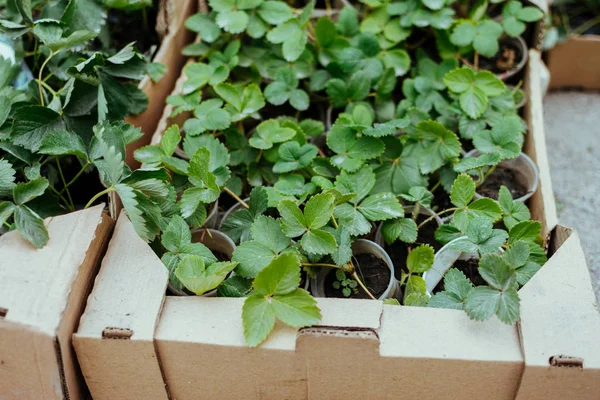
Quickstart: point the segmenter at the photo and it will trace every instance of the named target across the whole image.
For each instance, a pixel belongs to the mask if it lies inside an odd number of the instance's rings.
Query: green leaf
[[[12,203],[8,201],[4,201],[0,202],[0,225],[4,225],[7,220],[12,216],[16,208],[16,206]]]
[[[291,105],[297,110],[304,111],[308,109],[310,104],[310,100],[308,95],[305,91],[300,89],[296,89],[291,92],[289,100]]]
[[[54,130],[62,127],[62,123],[59,119],[60,115],[49,108],[38,106],[25,106],[18,109],[15,113],[13,121],[12,136],[12,140],[14,144],[19,145],[29,150],[38,151],[46,135]]]
[[[156,62],[151,63],[147,64],[146,69],[148,75],[154,83],[156,83],[160,81],[166,73],[167,71],[167,67],[163,64]]]
[[[428,307],[439,308],[462,310],[464,309],[464,300],[462,300],[452,293],[444,291],[437,293],[430,298],[428,302]]]
[[[321,314],[315,299],[304,289],[297,288],[293,291],[284,295],[279,295],[275,296],[271,299],[271,303],[277,318],[286,324],[295,327],[302,327],[317,324],[321,319]]]
[[[173,155],[177,147],[181,140],[181,136],[179,130],[179,126],[175,124],[167,129],[164,133],[161,139],[160,144],[161,147],[164,151],[166,155]]]
[[[504,223],[507,229],[512,229],[517,223],[529,220],[531,217],[529,210],[523,202],[519,201],[513,201],[509,189],[502,185],[499,192],[498,203],[504,216]]]
[[[473,42],[474,49],[482,55],[489,58],[495,56],[499,50],[498,40],[503,33],[502,26],[497,22],[490,20],[486,20],[478,23],[476,36]]]
[[[407,267],[411,273],[422,273],[428,270],[432,267],[434,259],[434,249],[429,245],[423,245],[418,246],[414,249],[408,254],[407,261]]]
[[[13,197],[16,204],[20,206],[28,202],[37,197],[41,196],[49,186],[49,181],[45,178],[42,177],[37,179],[30,181],[26,183],[18,183],[14,188],[13,193]]]
[[[218,13],[216,20],[216,24],[222,29],[227,32],[234,34],[240,33],[244,31],[248,25],[249,17],[247,13],[243,11],[226,10]]]
[[[209,170],[210,152],[205,148],[201,148],[191,157],[188,172],[188,178],[191,183],[202,190],[201,194],[201,198],[204,203],[210,203],[215,201],[220,195],[220,189],[217,184],[215,175]]]
[[[312,197],[306,204],[304,211],[305,225],[312,230],[321,228],[327,224],[333,214],[334,202],[335,199],[333,195],[322,193]]]
[[[504,261],[510,266],[515,269],[524,265],[528,260],[530,255],[530,251],[529,247],[527,243],[522,241],[516,241],[509,247],[503,255]]]
[[[514,269],[507,264],[501,256],[494,254],[485,254],[480,261],[478,270],[481,275],[491,287],[501,291],[506,291],[513,287],[516,281],[516,273]]]
[[[381,221],[404,216],[404,210],[396,196],[391,193],[379,193],[368,197],[360,203],[358,209],[369,221]]]
[[[84,160],[88,158],[85,145],[80,136],[75,133],[65,129],[57,129],[48,133],[44,138],[39,149],[39,153],[53,155],[74,155]]]
[[[4,159],[0,159],[0,195],[12,193],[12,191],[15,186],[15,176],[16,172],[10,163],[10,162]]]
[[[541,223],[538,221],[524,221],[517,224],[510,229],[509,234],[509,244],[512,244],[520,240],[531,243],[537,242],[540,236],[541,230]]]
[[[350,79],[348,87],[348,95],[351,100],[355,101],[359,101],[364,99],[368,96],[370,89],[371,85],[371,81],[369,75],[365,72],[360,72],[354,73]]]
[[[246,279],[240,276],[232,276],[232,277],[225,279],[219,286],[217,290],[217,297],[247,297],[251,289],[252,282],[248,279]]]
[[[220,36],[221,32],[218,26],[207,14],[203,13],[197,13],[186,20],[185,24],[186,28],[193,31],[198,33],[201,40],[205,42],[212,43]]]
[[[254,280],[253,285],[255,292],[264,296],[281,295],[287,294],[295,290],[300,283],[300,269],[299,260],[293,253],[284,253],[274,260],[258,274]]]
[[[177,215],[174,215],[169,222],[162,236],[162,245],[169,251],[176,252],[185,244],[191,243],[191,233],[188,225],[183,218]]]
[[[262,244],[274,252],[279,253],[286,249],[290,244],[290,239],[283,233],[280,221],[270,217],[261,215],[257,217],[255,221],[252,224],[251,230],[253,239]]]
[[[314,229],[304,234],[301,240],[301,244],[304,250],[310,253],[315,254],[329,254],[333,253],[336,249],[337,245],[336,241],[333,235],[323,230]]]
[[[471,178],[465,174],[460,174],[456,179],[453,184],[450,196],[451,202],[457,207],[462,208],[467,207],[472,200],[475,194],[475,184]]]
[[[383,61],[386,68],[392,68],[394,71],[397,77],[405,75],[410,69],[411,61],[410,57],[405,50],[398,49],[386,52],[383,58]]]
[[[417,239],[418,232],[416,222],[409,218],[401,218],[399,219],[389,220],[384,222],[382,226],[382,233],[385,240],[388,244],[391,244],[397,240],[407,243],[414,243]]]
[[[236,272],[239,276],[253,278],[262,270],[272,262],[277,256],[270,246],[258,241],[245,241],[235,248],[232,260],[238,262],[238,266]]]
[[[275,312],[269,300],[262,295],[258,294],[252,294],[245,299],[242,311],[242,318],[244,329],[244,335],[246,343],[251,347],[255,347],[264,341],[273,328],[275,321]]]
[[[282,219],[282,223],[283,231],[288,237],[293,238],[303,235],[307,227],[304,215],[294,201],[288,200],[281,200],[277,208]]]
[[[14,211],[14,216],[15,226],[23,238],[27,240],[35,247],[39,249],[43,248],[49,240],[49,234],[42,218],[27,206],[17,206]]]
[[[467,91],[472,85],[475,81],[476,76],[475,71],[466,67],[455,69],[449,72],[444,76],[443,80],[445,84],[449,90],[455,93],[463,93]]]
[[[307,167],[318,153],[318,148],[311,144],[306,144],[301,146],[298,142],[292,141],[282,144],[279,148],[279,154],[280,158],[273,167],[273,172],[278,173],[284,173]]]
[[[502,81],[489,71],[478,71],[475,78],[475,83],[487,96],[492,97],[498,96],[502,94],[506,89],[505,85]]]
[[[115,187],[117,193],[129,218],[137,233],[144,241],[148,242],[153,239],[146,225],[146,222],[143,216],[143,213],[139,206],[134,190],[126,184],[116,184]]]
[[[470,292],[466,299],[465,306],[465,310],[471,319],[482,321],[489,319],[495,314],[500,302],[501,292],[492,288],[485,286],[479,286],[470,291]]]
[[[466,91],[461,94],[460,99],[460,105],[462,110],[470,117],[474,119],[479,118],[483,114],[486,109],[488,105],[488,99],[483,90],[476,86],[472,86],[474,87],[469,87]]]
[[[216,288],[227,276],[235,267],[238,264],[234,262],[220,262],[212,264],[206,268],[204,260],[198,256],[186,256],[181,262],[175,271],[175,275],[183,284],[187,289],[198,295],[201,295]]]
[[[270,24],[274,25],[278,25],[290,19],[294,16],[292,9],[286,4],[282,2],[276,1],[265,1],[260,5],[258,9],[258,13],[260,17]]]
[[[459,270],[455,268],[449,269],[444,276],[444,291],[453,294],[462,301],[464,301],[469,293],[473,289],[473,285],[470,280],[466,277],[464,273]]]
[[[462,47],[470,45],[474,41],[477,30],[475,23],[468,21],[463,21],[458,24],[454,29],[450,37],[450,40],[454,45]]]
[[[375,185],[375,175],[369,166],[364,166],[354,173],[350,173],[343,171],[336,177],[335,186],[342,194],[346,194],[353,193],[357,196],[350,201],[355,204],[356,204],[366,197]]]

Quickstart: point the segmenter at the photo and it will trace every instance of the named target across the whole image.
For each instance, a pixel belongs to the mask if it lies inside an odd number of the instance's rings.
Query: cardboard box
[[[529,101],[524,113],[529,125],[525,150],[536,162],[541,172],[539,189],[529,202],[533,218],[542,221],[550,260],[521,291],[521,321],[515,326],[504,325],[495,318],[486,322],[472,322],[464,312],[454,310],[390,306],[378,301],[336,299],[317,299],[324,318],[319,325],[299,330],[278,323],[267,340],[258,348],[248,348],[244,343],[241,310],[244,299],[165,296],[168,273],[150,247],[138,238],[126,215],[121,215],[74,341],[81,367],[94,399],[277,399],[397,398],[440,399],[598,399],[600,392],[600,319],[583,253],[576,232],[558,225],[545,147],[540,80],[541,58],[539,52],[531,49],[525,87]]]
[[[147,95],[149,99],[148,108],[141,114],[128,117],[125,121],[140,128],[145,136],[127,148],[127,164],[134,169],[139,167],[139,163],[133,158],[133,153],[136,149],[149,144],[164,109],[167,96],[171,93],[176,82],[187,59],[181,52],[184,47],[192,41],[194,37],[193,33],[186,29],[184,24],[188,17],[197,11],[197,0],[169,0],[160,2],[161,6],[158,26],[166,26],[166,33],[156,54],[153,61],[163,64],[167,67],[167,71],[160,81],[155,83],[147,76],[140,82],[139,86]]]
[[[600,36],[594,35],[582,35],[584,36],[571,37],[566,41],[557,45],[547,53],[547,64],[551,74],[550,85],[550,89],[567,88],[580,88],[592,90],[600,90]]]
[[[46,219],[50,240],[43,249],[37,250],[16,231],[6,233],[0,237],[0,400],[83,399],[87,389],[80,372],[71,341],[72,334],[77,328],[82,311],[92,286],[92,279],[97,272],[108,243],[114,223],[104,211],[104,204],[86,210]]]

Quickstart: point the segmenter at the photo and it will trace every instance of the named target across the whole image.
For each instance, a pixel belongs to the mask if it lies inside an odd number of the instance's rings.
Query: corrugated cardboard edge
[[[154,252],[138,235],[124,212],[119,218],[100,271],[96,278],[93,289],[73,341],[83,374],[94,400],[108,399],[112,400],[137,398],[144,399],[167,399],[168,395],[163,380],[153,341],[155,328],[159,318],[167,285],[168,272]]]
[[[44,319],[45,315],[28,315],[36,312],[38,302],[29,295],[37,292],[35,279],[21,288],[26,305],[19,308],[19,298],[12,298],[12,307],[0,300],[7,313],[5,318],[0,319],[0,343],[4,345],[0,355],[0,393],[10,398],[29,399],[45,398],[49,399],[80,398],[86,391],[71,345],[71,335],[77,324],[86,298],[91,288],[91,277],[97,272],[99,259],[109,240],[113,222],[103,211],[105,205],[101,204],[90,209],[46,219],[51,240],[42,251],[34,249],[14,232],[9,233],[1,240],[10,246],[14,241],[23,242],[23,248],[17,251],[31,253],[25,258],[31,267],[37,265],[47,268],[54,266],[53,281],[46,282],[54,286],[48,290],[65,289],[65,293],[58,298],[42,295],[41,301],[53,308],[57,319]],[[51,260],[47,258],[54,247],[59,254],[55,264],[48,264]],[[66,257],[71,248],[77,251],[82,255]],[[3,267],[18,268],[17,263]],[[76,263],[67,268],[65,263]]]
[[[550,233],[558,223],[556,208],[552,184],[544,130],[543,101],[540,73],[542,67],[541,54],[535,50],[529,50],[529,60],[526,72],[525,89],[528,101],[525,106],[525,118],[528,124],[528,131],[525,142],[524,150],[538,166],[539,174],[539,184],[537,192],[532,196],[528,203],[533,218],[542,222],[542,235],[547,242]]]
[[[598,67],[600,64],[600,36],[596,35],[581,35],[583,36],[570,37],[564,42],[557,45],[547,53],[548,67],[551,75],[550,84],[550,89],[572,88],[594,90],[600,90],[600,74]]]
[[[521,400],[538,399],[542,400],[571,398],[581,400],[598,399],[600,395],[600,313],[592,288],[589,272],[579,240],[578,235],[567,228],[558,225],[555,234],[557,242],[565,241],[562,245],[544,266],[519,292],[521,300],[521,320],[519,327],[525,361],[525,368],[517,399]]]
[[[197,0],[171,0],[166,6],[174,10],[168,14],[170,18],[167,36],[163,40],[153,61],[161,63],[167,66],[167,71],[160,81],[155,83],[147,76],[140,82],[139,86],[147,95],[149,99],[149,104],[146,110],[141,114],[128,117],[126,122],[141,128],[144,136],[139,140],[127,147],[126,163],[133,169],[138,168],[140,164],[133,158],[133,152],[137,149],[150,143],[153,134],[164,109],[166,97],[170,94],[187,58],[181,54],[182,48],[193,40],[193,34],[185,28],[185,20],[197,10]]]

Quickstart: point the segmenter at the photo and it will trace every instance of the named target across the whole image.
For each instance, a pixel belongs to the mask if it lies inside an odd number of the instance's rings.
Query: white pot
[[[515,174],[517,180],[527,188],[527,193],[519,198],[513,200],[516,200],[525,202],[527,200],[535,193],[538,187],[539,177],[539,172],[537,166],[531,159],[531,158],[524,153],[520,153],[516,158],[502,161],[498,166],[512,170]],[[476,157],[481,154],[478,150],[474,149],[465,155],[465,158],[470,157]],[[475,199],[480,199],[484,197],[478,193],[475,194]]]
[[[216,230],[208,229],[208,233],[204,228],[192,229],[192,243],[201,243],[214,252],[219,252],[225,255],[230,261],[236,248],[235,243],[226,235]],[[195,295],[187,289],[179,290],[172,287],[169,282],[169,290],[174,294],[180,296],[184,296]],[[217,289],[207,292],[202,295],[204,297],[215,297],[217,293]],[[233,276],[235,272],[233,272],[228,276]]]
[[[480,259],[479,255],[476,253],[467,253],[450,249],[450,246],[459,241],[468,239],[465,237],[460,237],[453,240],[444,246],[435,254],[433,266],[428,270],[422,276],[426,283],[427,294],[430,296],[435,288],[443,278],[446,272],[453,267],[454,263],[459,260]],[[503,249],[499,248],[497,253],[503,253]]]
[[[521,58],[517,65],[513,68],[500,74],[496,74],[496,77],[504,81],[514,76],[522,71],[527,63],[528,59],[528,47],[526,43],[522,37],[518,36],[519,37],[508,37],[508,41],[509,40],[516,44],[519,49],[521,53]]]
[[[383,248],[374,242],[363,239],[357,239],[352,245],[352,251],[353,255],[369,253],[384,261],[390,271],[390,281],[386,290],[379,298],[378,300],[383,300],[389,298],[395,298],[400,299],[402,296],[398,282],[395,278],[393,264],[390,258]],[[331,268],[323,267],[317,275],[317,277],[311,279],[311,291],[314,297],[326,297],[325,292],[325,285],[326,277],[331,273],[335,273],[335,269]]]

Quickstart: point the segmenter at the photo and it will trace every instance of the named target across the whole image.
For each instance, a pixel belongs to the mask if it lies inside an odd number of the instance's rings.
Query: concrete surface
[[[544,107],[545,131],[554,192],[556,197],[559,219],[562,224],[575,228],[579,234],[590,270],[595,291],[596,297],[600,303],[600,93],[571,91],[573,92],[550,92],[545,98]]]

